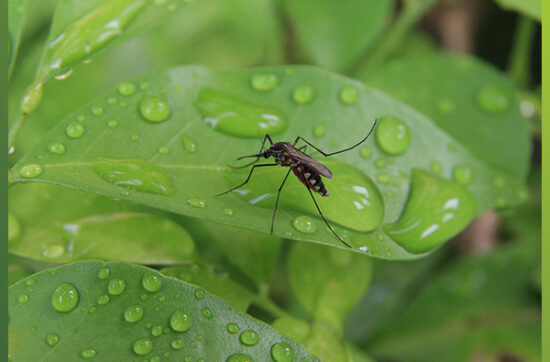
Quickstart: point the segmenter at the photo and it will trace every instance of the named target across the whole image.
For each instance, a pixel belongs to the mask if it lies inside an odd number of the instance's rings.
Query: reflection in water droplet
[[[324,122],[317,125],[313,128],[313,134],[314,136],[319,138],[324,136],[326,132],[326,125]]]
[[[475,200],[471,192],[456,182],[438,177],[419,170],[413,170],[409,196],[404,210],[397,223],[384,226],[384,231],[394,240],[411,253],[421,253],[431,250],[449,239],[464,228],[476,216],[476,207]]]
[[[162,284],[162,280],[160,276],[160,275],[150,272],[148,272],[143,275],[142,280],[142,285],[144,289],[150,292],[156,292],[161,288]]]
[[[477,95],[477,102],[480,108],[485,111],[489,113],[499,113],[507,110],[509,107],[511,101],[509,92],[507,88],[503,85],[497,84],[487,84],[481,88]]]
[[[251,86],[255,89],[259,91],[265,91],[270,90],[276,87],[279,83],[279,79],[275,74],[271,73],[257,73],[252,76],[251,81]]]
[[[57,335],[53,334],[48,334],[45,338],[45,342],[49,347],[53,347],[58,344],[59,340],[59,338]]]
[[[129,82],[124,82],[119,85],[118,90],[121,95],[127,96],[132,95],[135,91],[135,86],[133,83]]]
[[[276,362],[290,362],[292,361],[294,356],[294,352],[292,348],[289,344],[285,342],[281,342],[281,343],[274,344],[271,348],[271,354],[273,358]]]
[[[207,319],[212,319],[213,317],[213,315],[210,309],[206,307],[201,310],[201,314]]]
[[[200,199],[193,198],[191,199],[186,200],[186,203],[190,206],[191,206],[195,208],[205,208],[207,205],[205,201]]]
[[[401,119],[390,116],[386,116],[381,118],[375,132],[376,139],[378,144],[383,151],[391,155],[400,155],[407,151],[410,145],[411,139],[411,134],[408,126]]]
[[[66,152],[66,148],[65,147],[62,143],[57,142],[53,142],[55,143],[51,143],[48,147],[48,149],[51,153],[58,154],[63,154]]]
[[[313,99],[314,93],[313,88],[310,86],[305,84],[303,85],[298,86],[293,90],[292,95],[292,97],[294,101],[298,104],[305,104],[309,102]]]
[[[226,362],[254,362],[254,360],[249,356],[245,354],[239,353],[231,355],[227,358]]]
[[[170,326],[174,331],[179,332],[184,332],[188,331],[191,327],[192,323],[192,317],[187,313],[181,310],[177,310],[171,315],[170,320]]]
[[[132,306],[128,306],[124,312],[124,318],[127,322],[132,323],[134,323],[140,320],[143,316],[143,309],[141,306],[137,305],[130,305]]]
[[[153,346],[153,342],[148,338],[140,338],[135,341],[133,345],[133,350],[137,355],[141,355],[141,356],[149,354],[151,351]]]
[[[73,73],[73,69],[69,69],[64,72],[55,76],[54,78],[59,81],[65,80],[65,79],[69,78],[72,74]]]
[[[60,283],[56,288],[53,293],[51,299],[52,305],[56,311],[61,312],[70,312],[75,308],[79,301],[79,295],[76,289],[72,284],[68,283]]]
[[[68,137],[73,138],[77,138],[81,137],[84,133],[85,130],[84,127],[81,123],[77,122],[72,122],[66,126],[65,131]]]
[[[203,299],[205,295],[205,291],[202,289],[197,289],[196,291],[195,289],[194,295],[196,299],[201,300]]]
[[[103,108],[99,106],[95,105],[97,106],[93,106],[91,110],[92,114],[96,116],[101,116],[104,112]]]
[[[25,304],[29,299],[28,295],[24,294],[22,294],[17,297],[17,302],[21,304]]]
[[[103,305],[108,304],[110,300],[110,296],[105,294],[104,295],[100,295],[97,300],[98,304]]]
[[[114,296],[122,294],[124,291],[126,286],[126,282],[123,280],[118,278],[114,278],[109,281],[108,286],[108,290],[109,294]]]
[[[473,178],[473,172],[469,166],[465,165],[459,165],[454,168],[453,173],[454,179],[460,183],[464,185],[466,185],[472,182]]]
[[[189,136],[185,134],[183,134],[181,135],[181,139],[182,145],[184,150],[189,153],[193,153],[196,152],[197,148],[197,146],[195,142]]]
[[[257,138],[259,134],[262,136],[266,134],[275,135],[282,133],[287,128],[287,124],[280,112],[273,109],[252,104],[223,93],[214,90],[210,88],[202,88],[195,105],[201,114],[204,121],[209,124],[217,131],[233,136],[247,138]]]
[[[239,332],[240,330],[239,326],[237,324],[233,323],[228,323],[226,329],[227,327],[227,331],[231,334],[235,334]]]
[[[142,98],[140,102],[139,107],[140,113],[144,119],[150,122],[156,123],[164,121],[170,116],[170,109],[168,105],[165,100],[159,97],[150,95]]]
[[[162,326],[156,326],[152,328],[151,332],[152,336],[156,336],[155,337],[159,336],[163,333],[163,329]]]
[[[85,359],[90,359],[95,357],[97,353],[96,350],[89,348],[81,351],[81,357]]]
[[[32,112],[40,103],[42,98],[43,92],[43,85],[40,81],[28,87],[25,91],[25,93],[22,99],[20,108],[23,115],[26,115]]]
[[[352,104],[356,102],[358,100],[360,92],[358,87],[352,84],[348,84],[348,85],[343,86],[340,91],[340,99],[343,103],[348,104]]]
[[[259,341],[259,337],[255,330],[251,330],[249,329],[242,332],[239,339],[240,339],[241,343],[248,346],[252,346],[256,345]]]
[[[310,234],[315,232],[316,231],[316,227],[314,222],[310,217],[306,216],[299,216],[294,219],[292,224],[295,229],[303,233],[308,233]]]
[[[114,185],[128,189],[140,192],[157,194],[167,196],[173,195],[173,189],[172,182],[161,168],[142,160],[118,160],[114,159],[100,158],[93,164],[92,169],[96,174],[106,181]]]
[[[110,270],[108,267],[104,267],[100,269],[99,268],[98,275],[97,273],[99,279],[103,280],[108,278],[110,274]]]
[[[119,123],[115,120],[112,120],[108,122],[108,126],[111,128],[113,128],[117,126],[118,124]]]
[[[38,176],[42,173],[43,169],[42,165],[36,164],[31,164],[23,166],[19,171],[19,174],[24,178],[34,178]]]

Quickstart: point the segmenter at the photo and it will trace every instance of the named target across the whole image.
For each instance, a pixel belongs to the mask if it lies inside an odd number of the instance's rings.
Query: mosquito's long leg
[[[320,215],[332,233],[343,243],[350,248],[352,248],[352,246],[345,241],[336,233],[323,214],[310,188],[306,185],[306,188],[311,196]],[[302,171],[302,175],[305,181],[305,178],[306,180],[303,169]]]
[[[273,234],[274,226],[274,222],[277,209],[281,191],[289,175],[292,170],[292,168],[290,168],[287,173],[281,185],[278,190],[275,207],[274,208],[272,219],[271,228],[271,234]]]
[[[269,140],[270,144],[273,145],[273,142],[269,134],[266,134],[263,140],[259,151],[258,154],[260,154],[263,152],[266,140]],[[259,161],[259,157],[255,157],[257,158],[253,161],[249,163],[242,166],[238,166],[226,165],[230,168],[235,169],[240,169],[245,168]]]
[[[219,194],[214,195],[214,197],[217,197],[223,195],[239,188],[245,185],[250,179],[253,172],[255,168],[259,167],[276,166],[279,164],[275,163],[273,164],[261,164],[252,166],[252,167],[249,174],[245,181],[241,184],[231,189],[226,191]]]
[[[377,123],[377,119],[375,119],[374,123],[371,129],[367,135],[366,137],[365,137],[360,141],[356,144],[348,148],[338,151],[330,153],[326,153],[314,145],[312,144],[304,138],[300,136],[297,137],[293,144],[294,147],[300,139],[301,140],[319,152],[324,156],[326,157],[348,151],[358,146],[367,140],[367,139],[370,135],[374,129]]]

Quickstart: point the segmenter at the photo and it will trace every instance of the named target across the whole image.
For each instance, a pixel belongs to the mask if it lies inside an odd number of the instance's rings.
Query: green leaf
[[[426,287],[402,314],[387,324],[383,331],[367,346],[367,350],[374,356],[381,359],[405,359],[409,361],[461,361],[470,360],[474,354],[488,355],[496,358],[499,354],[516,356],[523,360],[540,361],[540,303],[533,294],[529,284],[532,268],[539,255],[533,247],[526,248],[522,245],[499,250],[489,256],[475,257],[468,260],[462,260],[448,267],[433,281]]]
[[[365,1],[359,0],[347,0],[335,2],[328,0],[317,1],[311,0],[294,1],[290,0],[284,0],[283,5],[295,30],[298,41],[308,57],[313,63],[332,70],[341,71],[346,69],[354,63],[381,33],[389,21],[394,5],[394,0]]]
[[[226,272],[216,270],[215,266],[204,263],[197,263],[197,264],[174,266],[161,269],[162,274],[202,287],[211,294],[216,296],[223,300],[238,311],[245,312],[252,301],[253,297],[252,293],[247,289],[243,287],[229,278]]]
[[[257,169],[250,182],[239,191],[219,197],[212,196],[242,183],[250,171],[229,169],[226,164],[239,164],[234,158],[259,152],[259,134],[269,132],[276,141],[291,141],[301,135],[328,152],[352,146],[369,132],[376,117],[380,119],[379,125],[371,138],[358,148],[329,159],[319,158],[336,176],[332,179],[323,179],[331,197],[317,197],[319,205],[337,232],[359,252],[387,259],[411,259],[456,235],[474,216],[470,191],[475,199],[478,214],[496,205],[521,203],[523,178],[491,167],[424,116],[373,88],[343,77],[310,67],[263,68],[243,71],[218,71],[188,66],[144,76],[108,93],[67,117],[14,166],[12,182],[37,181],[59,184],[216,222],[269,233],[277,191],[287,171],[279,167]],[[346,248],[325,226],[304,186],[292,174],[283,190],[274,227],[274,235]],[[422,221],[417,225],[431,225],[421,245],[415,245],[407,233],[400,235],[395,223],[405,207],[414,210],[418,205],[406,203],[412,179],[419,193],[433,196],[422,207],[430,212],[416,215]],[[514,144],[522,137],[523,124],[520,117],[516,133],[499,133],[500,146]],[[64,144],[67,151],[63,154],[48,153],[48,146],[55,142]],[[479,144],[496,137],[492,134],[469,133]],[[504,182],[503,188],[494,187],[497,179]],[[436,204],[434,200],[448,200],[450,204]],[[384,233],[388,228],[394,240]],[[401,130],[407,136],[399,139]],[[431,169],[440,176],[426,172]]]
[[[8,81],[9,81],[15,62],[19,48],[19,45],[23,28],[23,25],[26,13],[26,0],[10,0],[8,3]]]
[[[541,23],[542,17],[542,1],[538,0],[495,0],[502,8],[508,10],[517,11],[524,15],[528,16],[537,20]]]
[[[145,210],[137,210],[123,202],[97,195],[52,185],[35,183],[9,189],[9,209],[14,221],[9,224],[10,233],[15,233],[15,222],[22,230],[9,240],[9,252],[17,255],[57,263],[65,263],[83,259],[98,258],[106,260],[117,260],[147,264],[167,264],[180,263],[192,259],[194,252],[193,239],[183,227],[168,219]]]
[[[299,301],[311,315],[315,319],[329,322],[335,327],[341,330],[347,315],[364,294],[370,282],[372,271],[372,265],[368,259],[348,252],[316,245],[300,244],[295,244],[290,253],[287,268],[287,273],[293,293]]]
[[[113,360],[124,361],[141,357],[181,360],[188,356],[194,360],[202,358],[208,361],[226,360],[229,356],[242,353],[257,361],[270,360],[272,345],[284,342],[293,350],[295,359],[315,360],[296,342],[279,334],[272,328],[246,315],[236,311],[224,302],[189,284],[164,276],[153,269],[122,263],[105,263],[90,261],[71,264],[39,273],[17,283],[9,288],[9,355],[13,360],[46,361],[74,360],[82,356],[94,356],[99,360]],[[256,331],[257,343],[252,346],[243,345],[239,340],[252,341],[240,336],[247,330]],[[227,328],[228,323],[236,323],[241,332],[232,335]],[[253,333],[247,332],[245,337]]]
[[[11,285],[16,282],[34,273],[31,267],[25,263],[24,259],[9,254],[8,259],[8,284]]]
[[[382,90],[420,111],[431,118],[437,126],[452,136],[482,162],[493,168],[511,176],[525,179],[529,169],[530,141],[528,130],[519,111],[519,106],[516,100],[516,91],[509,80],[493,68],[475,58],[459,55],[433,54],[402,59],[391,63],[364,79],[366,83]]]

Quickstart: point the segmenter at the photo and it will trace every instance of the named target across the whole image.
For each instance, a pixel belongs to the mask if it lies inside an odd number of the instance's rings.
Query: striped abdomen
[[[297,166],[293,166],[292,170],[299,180],[303,183],[310,189],[316,192],[325,197],[329,196],[329,194],[325,187],[320,175],[316,172],[310,168],[303,164],[298,164]]]

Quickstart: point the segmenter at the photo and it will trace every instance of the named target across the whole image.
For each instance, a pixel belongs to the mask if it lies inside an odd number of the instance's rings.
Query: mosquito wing
[[[293,151],[292,157],[313,170],[317,172],[321,175],[327,178],[332,179],[333,176],[330,170],[325,166],[311,157],[306,154],[296,150],[297,151]]]

